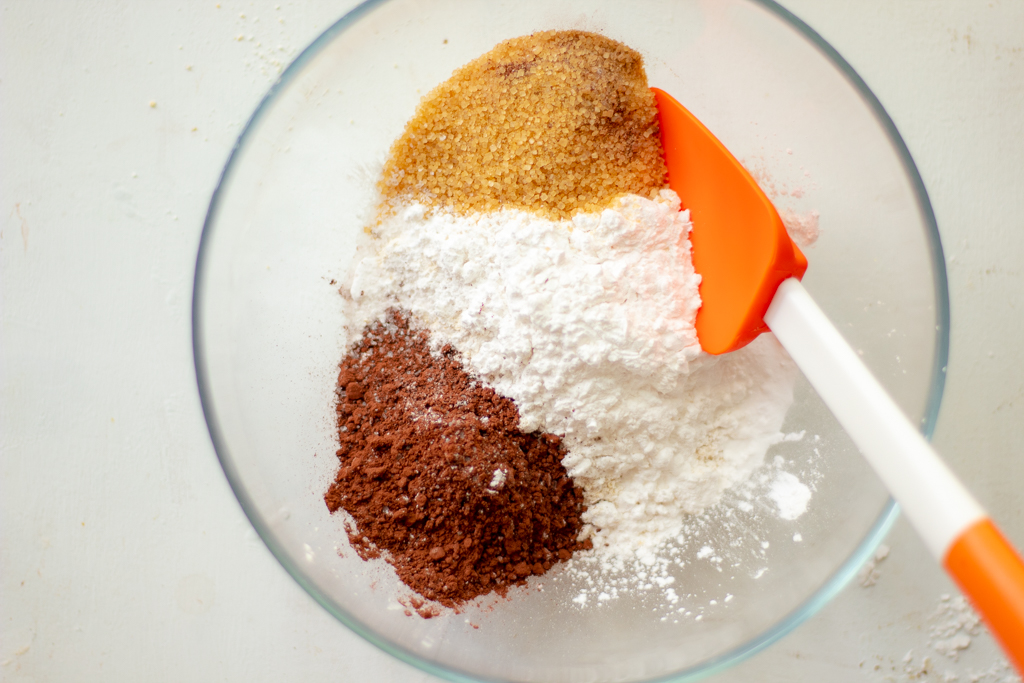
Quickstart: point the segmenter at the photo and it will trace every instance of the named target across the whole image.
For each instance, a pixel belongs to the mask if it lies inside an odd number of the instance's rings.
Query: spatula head
[[[657,103],[669,185],[679,196],[684,209],[689,209],[693,228],[691,234],[693,264],[702,279],[699,290],[702,301],[696,320],[696,329],[701,346],[707,353],[720,354],[740,348],[768,329],[763,318],[779,284],[790,277],[802,278],[807,266],[806,258],[789,237],[778,212],[750,174],[713,134],[695,117],[666,92],[652,87]]]

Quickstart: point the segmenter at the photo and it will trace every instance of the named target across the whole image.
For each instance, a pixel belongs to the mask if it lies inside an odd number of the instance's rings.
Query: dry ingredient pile
[[[488,53],[457,70],[452,77],[425,96],[403,134],[392,148],[379,184],[385,213],[414,200],[461,214],[516,208],[552,218],[567,218],[581,211],[600,211],[614,198],[627,193],[650,195],[664,187],[666,175],[657,112],[639,54],[621,44],[596,34],[574,31],[547,31],[503,42]]]
[[[407,316],[389,310],[385,321],[372,325],[342,364],[338,382],[342,398],[337,407],[344,464],[325,498],[330,511],[345,507],[357,525],[351,536],[356,551],[370,558],[386,547],[400,579],[419,594],[447,606],[540,574],[578,549],[591,546],[577,540],[581,526],[582,496],[562,468],[558,436],[520,432],[515,404],[469,377],[449,346],[432,355],[426,331],[410,330]]]
[[[386,162],[370,254],[358,256],[344,290],[349,348],[338,381],[339,473],[327,496],[328,507],[351,514],[350,540],[364,557],[381,552],[411,589],[451,607],[496,589],[500,592],[565,560],[608,573],[636,566],[668,583],[665,547],[684,540],[686,518],[720,502],[724,492],[746,482],[775,442],[792,399],[796,369],[774,337],[765,334],[745,348],[718,358],[702,353],[693,324],[701,300],[690,254],[690,218],[666,183],[656,111],[638,53],[601,35],[569,31],[540,33],[508,41],[461,69],[425,98]],[[807,508],[796,480],[790,519]]]

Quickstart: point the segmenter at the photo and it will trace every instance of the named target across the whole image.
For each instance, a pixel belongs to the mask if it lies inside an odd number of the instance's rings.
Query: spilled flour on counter
[[[656,564],[655,548],[681,534],[686,518],[718,503],[724,491],[745,480],[762,463],[767,449],[785,438],[780,429],[793,397],[796,368],[774,337],[767,333],[742,350],[715,358],[701,352],[693,325],[700,303],[697,276],[690,261],[689,220],[671,189],[649,199],[629,194],[601,213],[580,213],[567,220],[549,220],[517,209],[461,217],[412,203],[374,228],[374,253],[357,263],[350,286],[347,318],[352,336],[396,306],[408,311],[429,331],[435,349],[450,343],[460,353],[466,369],[518,405],[523,432],[539,430],[562,436],[567,452],[562,464],[585,493],[584,536],[591,539],[598,554]],[[806,509],[810,491],[796,480],[783,478],[777,503],[784,519],[794,519]]]
[[[907,683],[914,681],[930,683],[1021,683],[1021,679],[1011,666],[984,626],[979,616],[962,595],[941,594],[935,608],[920,625],[927,630],[923,632],[919,626],[907,630],[909,634],[918,638],[927,635],[927,642],[918,644],[897,661],[895,657],[878,655],[872,659],[877,662],[872,669],[880,674],[879,680]],[[891,634],[893,641],[902,634]]]
[[[880,544],[873,555],[864,565],[858,573],[857,580],[862,587],[869,588],[877,584],[882,575],[882,571],[878,567],[888,558],[891,548],[885,544]]]

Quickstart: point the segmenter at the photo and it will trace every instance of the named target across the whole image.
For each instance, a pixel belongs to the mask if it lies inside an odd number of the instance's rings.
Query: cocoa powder
[[[451,608],[492,590],[502,594],[512,585],[523,584],[529,576],[542,574],[576,550],[590,547],[590,542],[577,540],[582,525],[583,497],[560,463],[564,454],[557,435],[520,432],[516,405],[468,375],[451,346],[432,353],[427,331],[414,328],[407,313],[390,311],[385,322],[371,325],[341,363],[338,381],[339,471],[324,498],[330,511],[346,510],[355,521],[348,534],[352,545],[364,559],[382,554],[393,565],[403,583],[421,595]]]

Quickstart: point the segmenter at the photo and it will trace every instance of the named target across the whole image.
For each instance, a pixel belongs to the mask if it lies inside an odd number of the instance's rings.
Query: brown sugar
[[[381,215],[385,215],[403,203],[414,200],[463,215],[514,208],[556,219],[603,209],[626,192],[648,196],[664,187],[666,176],[657,111],[639,53],[609,38],[583,31],[546,31],[506,41],[458,70],[423,99],[401,137],[393,144],[378,187],[382,196]]]
[[[408,314],[390,310],[385,322],[371,325],[342,362],[338,379],[339,472],[324,498],[331,513],[345,508],[356,524],[348,530],[351,544],[364,559],[383,554],[407,586],[427,598],[452,607],[490,591],[502,592],[592,544],[576,540],[582,527],[583,497],[560,463],[564,453],[557,436],[519,431],[519,413],[513,402],[469,377],[451,347],[432,353],[427,332],[410,327]]]

